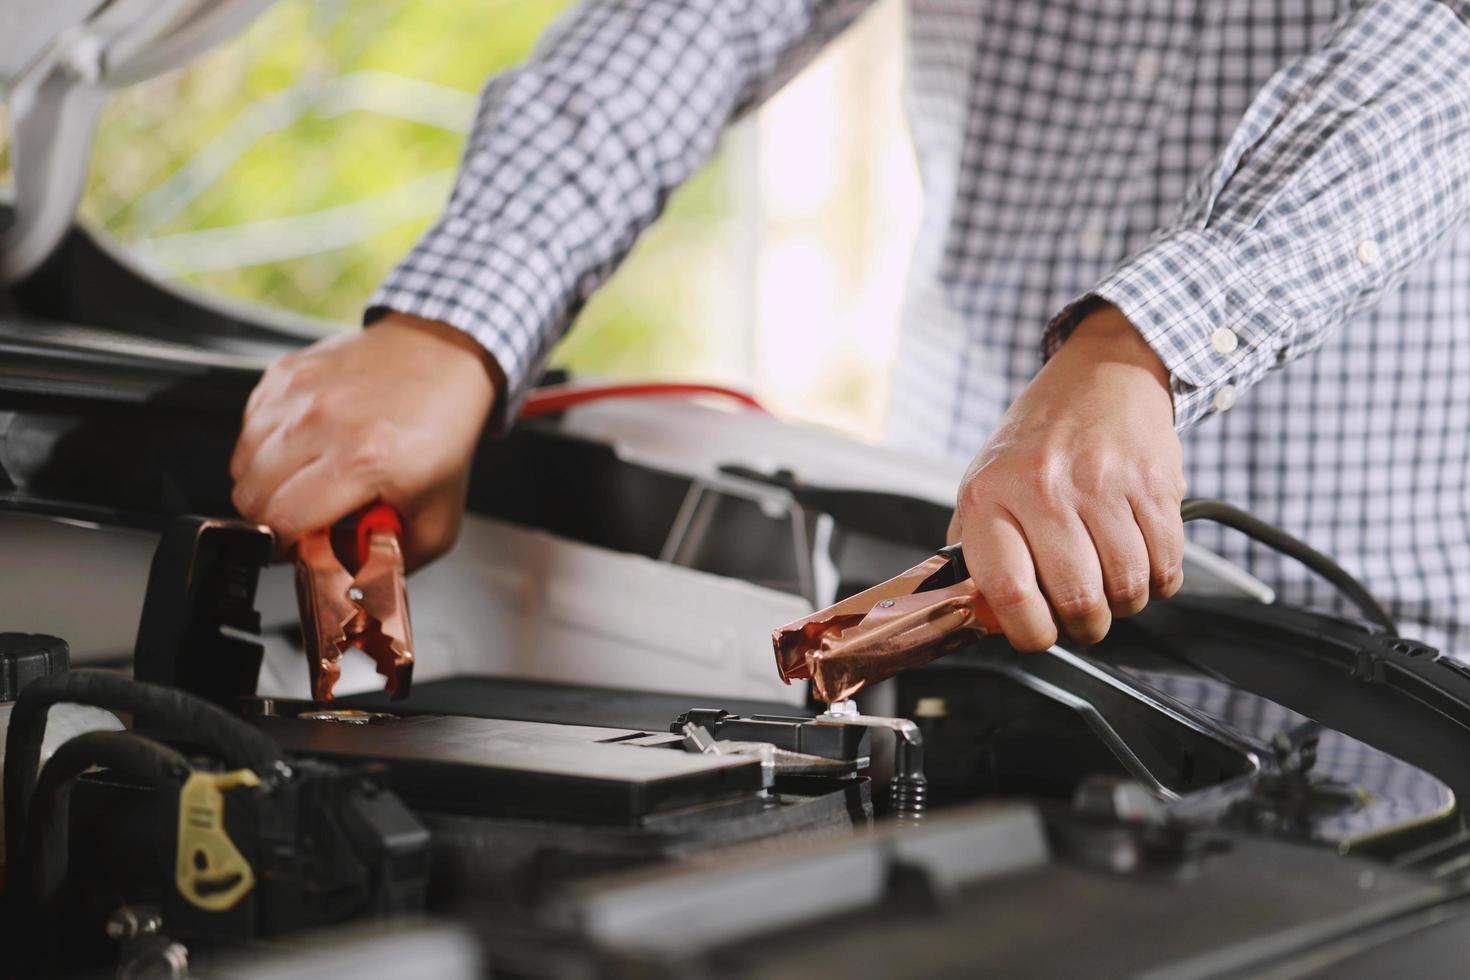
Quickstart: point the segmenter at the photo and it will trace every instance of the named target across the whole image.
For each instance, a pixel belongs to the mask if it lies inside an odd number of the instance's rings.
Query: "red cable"
[[[654,396],[687,398],[708,395],[723,397],[764,413],[764,407],[750,395],[734,389],[714,384],[650,382],[598,385],[560,384],[538,388],[531,391],[521,409],[519,417],[525,419],[558,413],[576,405],[606,400]]]

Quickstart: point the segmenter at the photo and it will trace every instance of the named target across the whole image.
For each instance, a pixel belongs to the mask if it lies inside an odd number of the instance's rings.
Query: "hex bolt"
[[[157,932],[161,926],[161,918],[157,912],[149,908],[136,908],[132,906],[122,906],[114,912],[105,925],[106,936],[117,941],[130,940],[141,934],[152,934]]]

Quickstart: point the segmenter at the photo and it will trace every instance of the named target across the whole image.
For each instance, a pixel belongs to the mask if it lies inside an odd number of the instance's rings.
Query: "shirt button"
[[[1157,56],[1151,53],[1142,53],[1135,61],[1133,67],[1133,75],[1136,82],[1140,85],[1151,85],[1157,82],[1161,76],[1162,70],[1161,62]]]
[[[1372,266],[1377,265],[1381,257],[1380,247],[1374,239],[1365,239],[1358,244],[1356,251],[1357,258],[1364,266]]]
[[[1213,332],[1210,339],[1212,348],[1221,355],[1227,355],[1235,351],[1238,346],[1238,336],[1234,331],[1222,327]]]
[[[1226,384],[1216,391],[1213,401],[1215,409],[1221,412],[1229,411],[1236,403],[1238,398],[1238,390],[1233,384]]]
[[[1100,222],[1093,221],[1086,224],[1077,231],[1077,241],[1083,255],[1090,258],[1097,257],[1102,253],[1106,243],[1106,230]]]

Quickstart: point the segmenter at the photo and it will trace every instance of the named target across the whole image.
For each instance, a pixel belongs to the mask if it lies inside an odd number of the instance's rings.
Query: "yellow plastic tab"
[[[176,883],[181,894],[192,904],[207,911],[225,911],[234,907],[253,887],[255,879],[252,869],[224,829],[224,791],[238,787],[257,787],[261,782],[253,771],[242,769],[230,772],[192,772],[181,790],[179,805]]]

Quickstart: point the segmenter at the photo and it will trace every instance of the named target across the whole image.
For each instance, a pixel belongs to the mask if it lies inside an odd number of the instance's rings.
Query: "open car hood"
[[[0,284],[17,282],[34,270],[53,252],[69,228],[84,187],[90,160],[90,147],[97,117],[110,91],[174,69],[244,28],[272,0],[55,0],[41,5],[25,0],[0,0],[0,84],[8,89],[15,202],[13,219],[0,238]]]

